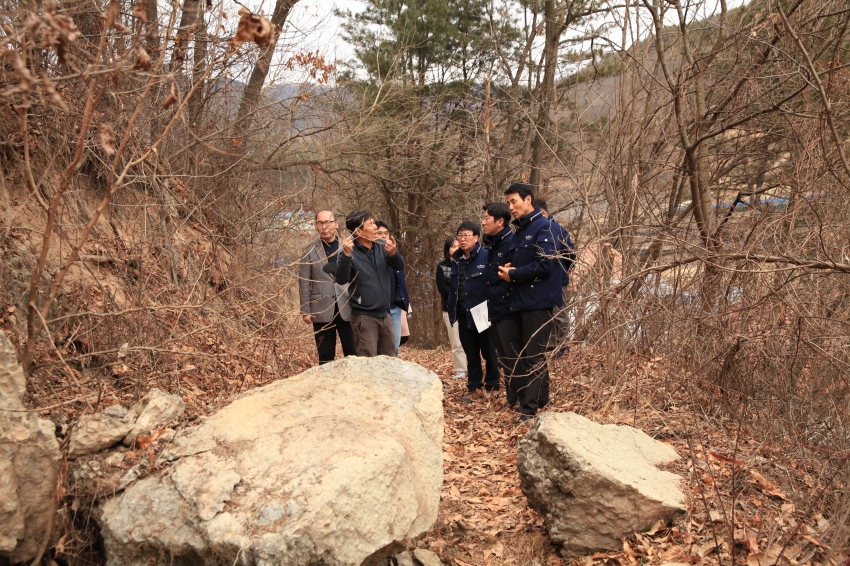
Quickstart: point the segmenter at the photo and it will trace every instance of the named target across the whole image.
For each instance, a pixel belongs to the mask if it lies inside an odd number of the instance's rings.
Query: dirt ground
[[[837,528],[817,509],[817,491],[840,488],[840,482],[828,487],[813,475],[814,468],[806,461],[776,461],[772,446],[748,437],[745,430],[729,429],[721,416],[710,429],[690,412],[689,391],[665,391],[658,377],[668,370],[660,359],[637,357],[621,374],[615,387],[597,386],[603,373],[600,361],[581,355],[582,365],[575,366],[576,354],[550,361],[552,400],[549,411],[574,411],[602,423],[626,424],[639,427],[654,437],[675,447],[683,457],[667,469],[682,476],[689,510],[670,525],[657,524],[648,532],[627,537],[622,551],[601,553],[575,560],[563,559],[547,536],[543,519],[529,507],[520,487],[516,461],[516,446],[530,425],[519,424],[516,412],[503,410],[504,392],[466,404],[459,401],[466,390],[466,379],[454,380],[449,352],[402,349],[401,357],[436,371],[445,387],[444,481],[437,524],[419,544],[437,552],[447,565],[531,565],[538,566],[607,564],[618,565],[679,563],[700,564],[737,563],[752,566],[841,563],[841,555],[820,542]]]

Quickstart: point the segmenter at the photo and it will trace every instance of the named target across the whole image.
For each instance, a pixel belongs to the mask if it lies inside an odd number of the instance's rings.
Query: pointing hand
[[[389,257],[393,257],[396,253],[397,247],[396,242],[393,236],[390,236],[387,241],[385,245],[385,249]]]
[[[343,233],[342,248],[344,255],[348,257],[351,257],[354,245],[354,240],[352,236],[345,231]]]

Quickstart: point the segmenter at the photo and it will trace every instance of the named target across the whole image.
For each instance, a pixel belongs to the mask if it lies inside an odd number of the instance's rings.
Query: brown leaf
[[[138,4],[135,5],[132,11],[132,15],[139,19],[143,24],[148,24],[147,15],[147,4],[146,0],[140,0]]]
[[[69,112],[69,107],[56,90],[52,82],[47,75],[46,71],[42,70],[40,74],[42,89],[47,96],[65,112]]]
[[[169,85],[169,95],[163,103],[162,108],[166,109],[172,106],[178,99],[177,95],[178,91],[177,88],[176,83],[172,81]]]
[[[151,66],[151,60],[150,56],[145,49],[141,46],[139,46],[137,54],[137,58],[132,70],[150,70]]]
[[[752,476],[754,481],[751,482],[759,488],[763,493],[784,499],[787,499],[787,495],[775,484],[766,479],[758,472],[754,470],[749,470]]]
[[[745,462],[736,458],[723,455],[709,450],[708,454],[719,460],[720,460],[732,463],[737,466],[741,467],[745,466]]]
[[[98,130],[100,138],[100,146],[102,151],[108,155],[111,156],[115,154],[115,133],[110,123],[102,123],[98,126]]]
[[[65,544],[68,538],[68,533],[65,533],[57,542],[55,546],[55,551],[54,555],[59,556],[65,552]]]
[[[18,82],[17,88],[19,92],[25,94],[29,92],[34,81],[34,78],[27,67],[17,50],[10,51],[13,66]]]
[[[137,438],[134,443],[134,448],[140,450],[144,450],[148,448],[164,431],[164,429],[160,429],[154,431],[149,435],[145,437]]]
[[[117,21],[120,14],[120,4],[118,0],[110,0],[104,13],[103,16],[106,21],[106,26],[114,26]]]
[[[276,36],[274,27],[270,21],[264,17],[255,15],[245,8],[239,10],[240,19],[238,23],[237,31],[232,41],[233,47],[238,47],[247,42],[252,41],[262,48],[272,44],[276,41]]]

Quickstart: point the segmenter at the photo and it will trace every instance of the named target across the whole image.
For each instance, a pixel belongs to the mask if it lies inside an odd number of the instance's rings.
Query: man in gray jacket
[[[346,219],[346,228],[352,235],[343,237],[342,250],[335,274],[336,283],[343,285],[350,284],[351,324],[358,356],[369,357],[379,355],[395,356],[395,338],[390,312],[390,286],[388,266],[397,271],[404,269],[404,259],[397,251],[395,239],[391,236],[385,242],[377,239],[375,219],[370,212],[358,210],[349,214]]]
[[[320,238],[310,244],[303,253],[298,266],[300,301],[300,312],[305,323],[312,324],[315,337],[320,365],[335,360],[336,338],[338,333],[344,356],[354,355],[356,351],[350,320],[350,313],[348,285],[335,284],[333,271],[328,272],[327,263],[336,264],[339,255],[340,243],[337,234],[338,224],[332,211],[323,209],[316,214],[316,228]]]

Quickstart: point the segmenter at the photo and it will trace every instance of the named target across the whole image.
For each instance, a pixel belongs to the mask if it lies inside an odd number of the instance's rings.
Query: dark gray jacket
[[[342,285],[349,284],[350,298],[349,304],[354,315],[365,315],[381,318],[389,314],[390,294],[390,284],[387,266],[395,270],[403,270],[405,263],[403,257],[398,252],[392,257],[388,256],[382,242],[375,242],[370,250],[359,243],[355,242],[351,258],[340,252],[335,277],[337,284]]]

